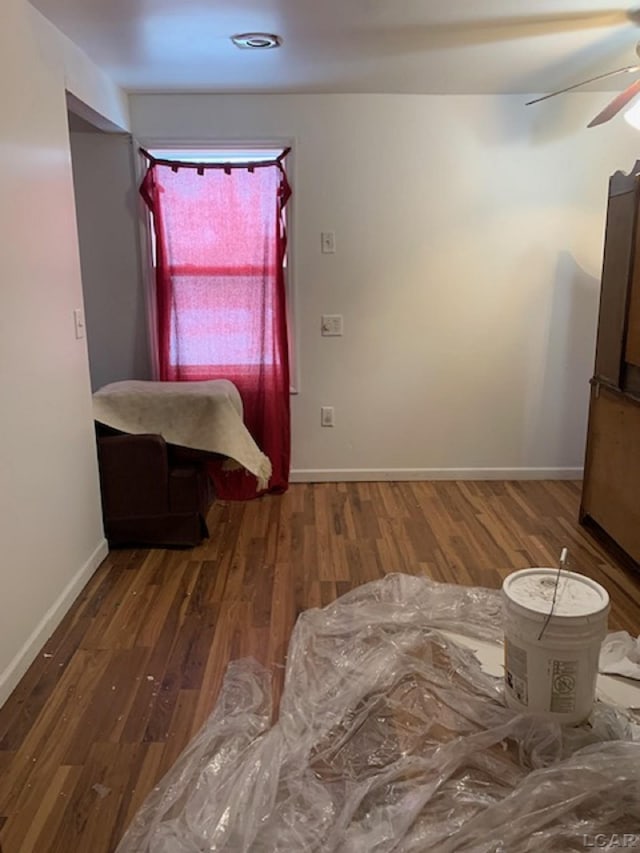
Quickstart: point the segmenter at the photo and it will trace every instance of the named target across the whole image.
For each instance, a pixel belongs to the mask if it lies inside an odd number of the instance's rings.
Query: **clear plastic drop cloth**
[[[583,851],[587,848],[612,849],[636,841],[640,850],[640,742],[634,739],[638,721],[630,712],[597,702],[588,723],[574,728],[515,712],[504,706],[502,680],[485,673],[473,653],[444,636],[443,629],[476,639],[503,640],[500,592],[436,583],[424,578],[395,574],[358,588],[326,607],[300,614],[290,642],[278,721],[272,725],[271,673],[251,659],[230,663],[218,703],[206,724],[143,805],[117,849],[117,853],[200,853],[207,850],[234,853],[387,853],[454,853],[519,853],[523,851]]]
[[[601,648],[599,664],[599,671],[603,673],[619,674],[640,681],[640,637],[634,638],[627,632],[622,631],[608,634]]]

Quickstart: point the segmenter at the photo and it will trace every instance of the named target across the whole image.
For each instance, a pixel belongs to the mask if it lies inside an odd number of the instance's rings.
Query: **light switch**
[[[331,427],[335,426],[334,411],[334,407],[328,406],[321,406],[321,427]]]
[[[321,249],[322,253],[335,253],[336,251],[335,232],[331,231],[321,232]]]
[[[85,327],[83,313],[82,308],[78,308],[73,311],[74,320],[75,334],[76,339],[81,339],[85,337]]]

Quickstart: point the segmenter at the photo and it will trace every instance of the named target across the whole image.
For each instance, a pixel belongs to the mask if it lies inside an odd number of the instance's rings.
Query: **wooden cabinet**
[[[640,160],[629,174],[617,172],[610,179],[594,375],[591,384],[588,431],[580,520],[586,525],[593,526],[613,544],[623,550],[636,564],[640,562]]]

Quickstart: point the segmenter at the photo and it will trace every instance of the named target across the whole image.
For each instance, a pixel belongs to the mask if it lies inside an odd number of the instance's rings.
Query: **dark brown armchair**
[[[206,469],[206,463],[213,455],[168,445],[160,435],[152,434],[133,435],[121,433],[96,423],[98,456],[105,532],[110,546],[138,545],[187,547],[196,545],[209,535],[205,517],[214,497],[212,485]]]

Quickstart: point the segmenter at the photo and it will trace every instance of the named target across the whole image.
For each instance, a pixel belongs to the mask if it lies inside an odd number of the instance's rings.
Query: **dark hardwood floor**
[[[577,523],[580,483],[534,482],[424,482],[294,485],[285,495],[241,504],[215,503],[209,515],[212,538],[193,550],[121,550],[109,554],[0,712],[0,844],[4,853],[106,853],[113,850],[137,808],[212,711],[228,660],[250,655],[272,668],[276,698],[281,690],[282,666],[295,616],[305,608],[323,606],[353,587],[395,571],[425,575],[440,581],[497,587],[511,570],[555,563],[563,546],[569,547],[570,567],[603,583],[612,597],[610,628],[640,633],[640,580],[608,554]]]

